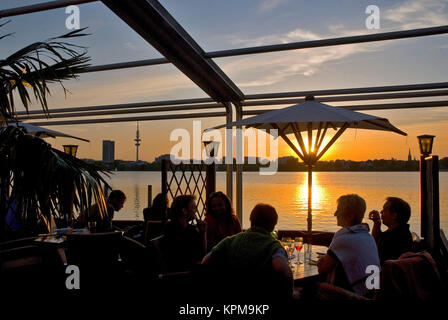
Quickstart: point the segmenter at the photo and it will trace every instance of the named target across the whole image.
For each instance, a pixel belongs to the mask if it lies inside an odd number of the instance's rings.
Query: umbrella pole
[[[308,209],[307,224],[308,228],[307,229],[309,237],[311,237],[312,229],[312,165],[308,165]]]

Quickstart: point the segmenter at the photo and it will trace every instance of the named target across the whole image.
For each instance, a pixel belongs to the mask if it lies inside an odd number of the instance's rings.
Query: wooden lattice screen
[[[191,194],[196,196],[197,208],[197,212],[196,212],[198,219],[203,220],[206,209],[206,202],[210,194],[216,191],[216,168],[214,163],[210,164],[206,164],[202,162],[198,164],[191,163],[187,164],[182,163],[177,165],[173,164],[170,160],[162,160],[162,193],[166,194],[171,203],[173,199],[177,196],[185,194]]]

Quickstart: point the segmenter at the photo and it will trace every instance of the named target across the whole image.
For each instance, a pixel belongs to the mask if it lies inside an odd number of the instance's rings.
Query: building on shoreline
[[[107,163],[111,163],[115,161],[114,154],[115,142],[110,140],[103,140],[103,147],[102,158],[102,162]]]

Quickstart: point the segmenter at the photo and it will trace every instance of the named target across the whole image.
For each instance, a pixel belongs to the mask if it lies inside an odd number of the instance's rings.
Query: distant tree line
[[[408,161],[392,159],[388,160],[382,159],[377,160],[358,161],[344,160],[319,161],[313,169],[316,171],[419,171],[419,160],[414,160]],[[100,161],[85,159],[87,162],[91,162],[104,168],[113,171],[161,171],[161,162],[156,162],[150,163],[142,161],[139,162],[116,160],[112,163],[107,164]],[[284,159],[280,158],[278,162],[278,171],[307,171],[308,169],[303,162],[299,162],[297,158],[289,157]],[[258,171],[260,167],[267,167],[269,165],[262,165],[258,164],[243,164],[243,171]],[[448,156],[439,160],[439,170],[448,170]],[[217,171],[226,171],[225,164],[217,164]]]

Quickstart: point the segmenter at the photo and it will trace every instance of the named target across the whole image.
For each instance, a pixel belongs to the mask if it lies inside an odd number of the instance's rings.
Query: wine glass
[[[295,250],[294,241],[293,239],[289,239],[288,241],[289,249],[289,254],[290,260],[293,260],[295,258],[294,251]]]
[[[302,264],[302,262],[300,260],[300,252],[303,246],[303,237],[295,237],[294,242],[295,249],[298,251],[298,259],[297,257],[298,264]]]
[[[289,237],[282,237],[282,240],[281,240],[283,248],[284,248],[288,255],[288,259],[290,262],[291,258],[291,243],[292,239]]]

